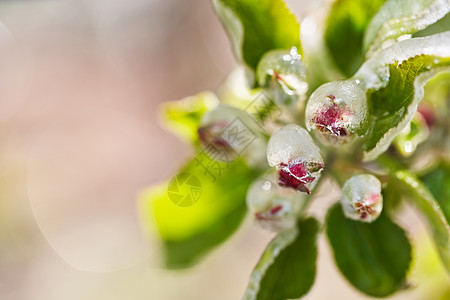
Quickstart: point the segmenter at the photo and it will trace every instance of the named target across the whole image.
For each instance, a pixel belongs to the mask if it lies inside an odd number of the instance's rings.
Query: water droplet
[[[262,187],[263,190],[265,191],[269,191],[271,188],[271,182],[266,180],[263,184]]]

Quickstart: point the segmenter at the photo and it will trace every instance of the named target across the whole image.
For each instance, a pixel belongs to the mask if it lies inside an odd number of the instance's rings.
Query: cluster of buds
[[[309,194],[317,183],[324,166],[324,162],[319,149],[306,129],[294,124],[289,124],[275,131],[271,136],[267,144],[267,160],[269,165],[276,168],[275,179],[258,179],[250,187],[247,194],[247,205],[254,215],[256,220],[263,228],[278,231],[294,227],[306,197],[297,191]],[[339,145],[350,142],[356,135],[361,135],[367,129],[368,119],[368,106],[364,88],[358,80],[347,80],[347,81],[327,83],[318,88],[311,96],[305,109],[307,130],[316,130],[322,139],[334,145]],[[266,145],[257,125],[248,113],[239,109],[224,105],[220,105],[203,116],[198,132],[200,141],[206,148],[210,145],[226,154],[227,161],[241,155],[252,165],[261,165],[263,161],[261,156],[265,151]],[[295,48],[289,52],[275,50],[265,55],[258,67],[257,74],[260,86],[267,86],[276,83],[282,90],[281,94],[289,97],[275,99],[285,105],[290,105],[285,101],[291,96],[299,99],[299,93],[306,93],[305,69]],[[371,222],[379,216],[382,208],[381,184],[375,176],[363,174],[350,178],[343,187],[341,202],[345,215],[349,218],[366,222]],[[273,89],[272,94],[276,96]]]
[[[249,188],[246,199],[248,208],[252,213],[256,222],[263,228],[273,231],[280,231],[295,227],[297,219],[305,202],[305,200],[300,193],[298,193],[291,189],[286,189],[281,187],[268,178],[266,178],[256,180]]]
[[[274,132],[269,141],[267,147],[267,159],[270,166],[277,168],[279,175],[279,185],[285,187],[289,187],[309,194],[317,181],[315,181],[319,176],[324,167],[324,163],[319,150],[306,130],[299,126],[294,124],[290,124],[281,128]]]
[[[324,141],[332,145],[339,145],[347,143],[353,139],[356,133],[360,135],[367,129],[368,119],[368,106],[364,88],[359,80],[348,80],[344,81],[327,83],[318,88],[311,96],[307,104],[305,112],[306,116],[306,125],[309,130],[316,130]]]
[[[367,174],[362,174],[354,176],[347,180],[342,189],[341,204],[345,215],[349,218],[365,222],[371,222],[378,218],[383,208],[383,199],[381,193],[381,183],[375,176]]]

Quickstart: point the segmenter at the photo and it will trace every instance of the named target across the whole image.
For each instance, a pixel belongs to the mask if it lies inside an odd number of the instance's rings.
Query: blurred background
[[[168,179],[191,154],[191,149],[161,127],[158,116],[158,105],[165,101],[180,99],[207,90],[216,90],[236,64],[226,35],[207,0],[82,0],[38,1],[13,0],[0,2],[0,300],[147,299],[165,300],[240,299],[246,287],[249,274],[272,235],[257,229],[250,220],[226,245],[221,247],[195,268],[180,272],[166,271],[159,267],[157,246],[145,236],[141,227],[136,202],[139,190]],[[349,286],[335,268],[326,242],[322,237],[320,244],[318,275],[315,286],[305,299],[361,299],[365,297]],[[395,299],[426,299],[428,284],[421,284],[420,289],[401,293]],[[415,255],[428,251],[435,255],[421,225],[412,225],[423,246]],[[299,17],[303,16],[309,7],[308,1],[287,1]],[[410,211],[405,218],[409,224],[420,224],[417,216]]]

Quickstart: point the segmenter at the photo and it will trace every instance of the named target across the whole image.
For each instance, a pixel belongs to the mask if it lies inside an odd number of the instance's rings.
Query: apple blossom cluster
[[[321,154],[321,149],[315,142],[311,134],[318,137],[323,144],[337,147],[351,142],[367,129],[369,111],[364,84],[357,79],[326,83],[313,92],[305,108],[305,121],[306,129],[296,124],[289,124],[275,130],[266,143],[264,135],[247,112],[231,106],[221,105],[204,115],[198,130],[199,139],[203,146],[212,145],[234,159],[238,154],[253,165],[264,165],[265,158],[272,171],[254,181],[247,193],[247,205],[255,220],[261,227],[275,231],[281,231],[294,227],[305,206],[307,199],[317,184],[325,167],[325,162]],[[275,50],[265,54],[258,67],[257,76],[260,85],[267,88],[277,104],[287,108],[293,103],[300,103],[307,90],[305,70],[296,49],[292,47],[291,51]],[[364,222],[372,222],[380,215],[383,205],[380,181],[372,175],[364,174],[351,177],[344,185],[342,189],[341,205],[345,215],[349,218]],[[242,138],[230,138],[232,128],[240,124],[234,131],[248,131],[245,139],[253,140],[245,148],[239,151]]]

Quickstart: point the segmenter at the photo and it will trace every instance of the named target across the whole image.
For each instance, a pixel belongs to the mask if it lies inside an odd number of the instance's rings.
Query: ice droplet
[[[381,193],[381,183],[375,176],[368,174],[362,174],[354,176],[347,180],[342,189],[341,205],[344,213],[348,218],[369,223],[377,219],[381,212],[383,207],[383,199]]]
[[[263,184],[262,187],[264,191],[269,191],[272,185],[271,182],[266,180]]]
[[[412,152],[412,145],[411,141],[406,141],[408,142],[405,142],[404,148],[405,152],[410,153]]]

